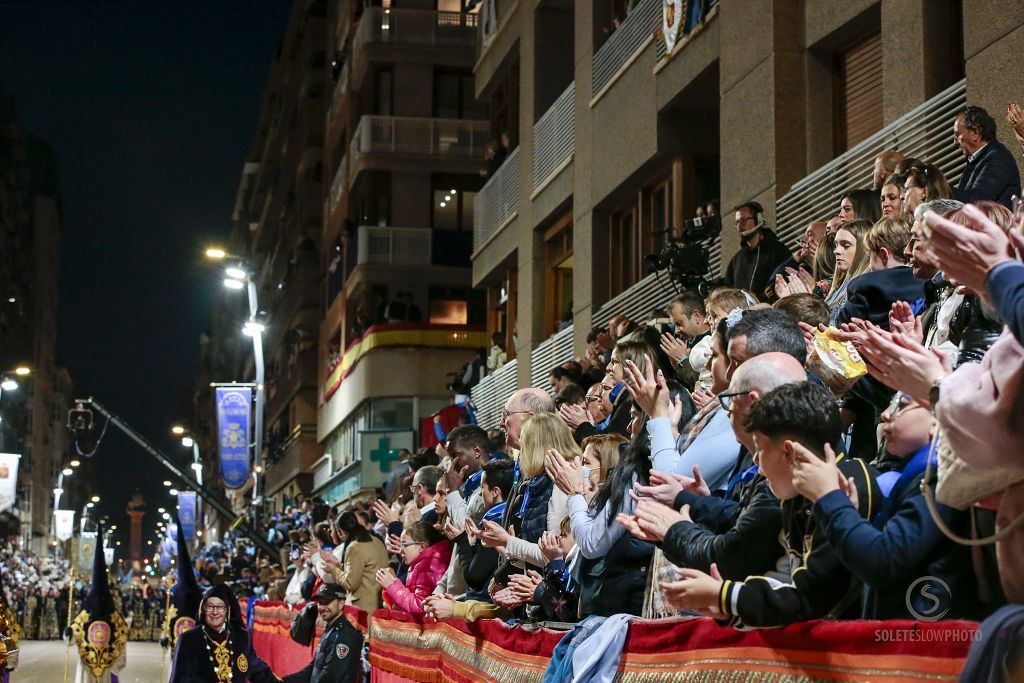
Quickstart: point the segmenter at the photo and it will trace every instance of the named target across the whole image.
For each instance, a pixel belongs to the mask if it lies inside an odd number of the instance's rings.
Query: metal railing
[[[478,425],[485,429],[497,428],[500,422],[503,409],[508,397],[518,389],[517,368],[517,361],[513,359],[491,374],[483,378],[471,391],[471,399],[477,411],[476,417]]]
[[[453,157],[478,160],[483,158],[487,145],[490,140],[489,123],[485,121],[469,120],[388,116],[363,116],[355,131],[350,150],[355,155],[373,153],[383,153]],[[352,163],[356,164],[356,157],[351,154]]]
[[[594,313],[592,323],[594,327],[604,326],[615,314],[623,314],[635,321],[642,321],[654,307],[664,307],[678,293],[675,286],[671,281],[666,270],[648,275],[635,284],[609,300]]]
[[[573,155],[574,146],[575,84],[573,81],[534,125],[533,130],[534,149],[533,168],[533,190],[537,189]]]
[[[550,372],[554,367],[573,359],[573,324],[568,327],[559,331],[538,345],[531,353],[531,386],[545,389],[552,393],[548,380]]]
[[[501,166],[475,196],[473,205],[474,227],[473,247],[474,251],[478,249],[519,211],[519,148],[517,147],[508,156]]]
[[[431,230],[424,228],[383,227],[362,225],[358,229],[357,254],[357,263],[371,265],[416,266],[429,266],[431,262]]]
[[[640,0],[628,14],[622,23],[597,51],[594,55],[592,66],[592,86],[591,95],[596,96],[602,88],[606,85],[653,33],[661,22],[662,0]]]
[[[849,189],[868,188],[872,185],[874,158],[883,150],[897,150],[906,155],[939,166],[952,186],[961,174],[967,161],[951,138],[952,125],[957,113],[966,106],[966,82],[961,80],[794,184],[776,203],[776,233],[785,242],[793,242],[809,223],[836,214],[842,194]]]
[[[331,187],[328,199],[327,213],[325,217],[327,219],[332,216],[338,207],[342,196],[347,190],[348,156],[344,156],[341,160],[335,174]]]
[[[478,18],[476,14],[415,9],[388,9],[375,7],[364,10],[353,44],[354,55],[364,45],[370,43],[382,43],[408,45],[430,45],[460,47],[472,47],[476,41]]]

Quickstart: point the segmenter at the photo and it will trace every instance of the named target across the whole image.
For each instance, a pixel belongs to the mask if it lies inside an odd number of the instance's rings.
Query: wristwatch
[[[934,381],[929,391],[928,396],[932,413],[934,413],[940,398],[940,388],[941,378]]]

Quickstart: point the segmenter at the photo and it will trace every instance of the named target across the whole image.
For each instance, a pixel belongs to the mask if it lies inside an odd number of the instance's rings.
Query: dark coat
[[[958,200],[966,203],[991,199],[1011,209],[1011,196],[1021,194],[1021,184],[1019,171],[1012,153],[999,140],[992,140],[978,153],[975,159],[967,164],[954,193]]]
[[[912,305],[916,301],[925,297],[924,280],[914,276],[911,268],[907,266],[898,267],[864,273],[850,281],[847,290],[847,300],[840,310],[838,316],[838,323],[848,323],[853,317],[867,320],[884,329],[889,330],[889,315],[893,302],[904,301]]]
[[[730,261],[725,274],[725,283],[729,286],[748,290],[759,298],[763,298],[771,276],[778,266],[793,257],[790,250],[780,241],[773,231],[767,228],[761,228],[762,237],[755,248],[748,248],[745,243]]]
[[[580,567],[580,588],[579,599],[581,616],[591,615],[608,616],[615,614],[624,614],[642,615],[647,573],[654,547],[652,544],[637,539],[627,533],[620,537],[606,556],[590,559],[581,556],[578,560]]]
[[[285,676],[282,680],[286,683],[353,683],[361,678],[361,658],[363,639],[361,632],[349,623],[343,613],[324,631],[313,659],[306,667],[295,673]]]
[[[217,680],[207,647],[203,630],[207,627],[200,625],[182,633],[177,641],[169,683],[209,683]],[[266,663],[255,655],[248,631],[229,623],[228,628],[231,633],[231,659],[233,675],[232,683],[260,683],[278,680]]]

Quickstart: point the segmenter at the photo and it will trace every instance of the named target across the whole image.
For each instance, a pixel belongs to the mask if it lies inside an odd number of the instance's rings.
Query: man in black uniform
[[[314,597],[319,606],[319,616],[327,625],[321,637],[317,651],[312,661],[303,669],[283,678],[284,683],[352,683],[360,679],[363,640],[361,632],[349,623],[343,612],[345,597],[345,590],[337,584],[322,584]]]

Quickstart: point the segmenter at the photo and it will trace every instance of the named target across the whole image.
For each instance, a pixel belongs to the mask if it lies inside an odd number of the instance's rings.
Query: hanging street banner
[[[226,488],[235,489],[242,487],[248,481],[250,456],[249,452],[252,390],[248,387],[216,387],[216,406],[218,425],[217,433],[221,475]]]
[[[21,456],[17,454],[4,453],[0,453],[0,513],[13,507],[15,503],[19,461]]]
[[[662,32],[666,48],[666,52],[670,54],[673,50],[679,37],[681,27],[685,20],[686,9],[684,0],[663,0],[663,13]]]
[[[186,541],[192,541],[195,537],[196,501],[196,493],[193,491],[178,492],[178,517],[180,524],[180,533],[183,533]]]
[[[108,567],[112,565],[114,561],[114,548],[110,547],[104,547],[104,555],[105,561]]]
[[[83,576],[91,576],[91,572],[94,560],[95,548],[97,541],[97,532],[82,532],[80,536],[77,566]]]
[[[55,532],[59,541],[64,542],[68,540],[73,536],[75,511],[73,510],[55,510]]]

